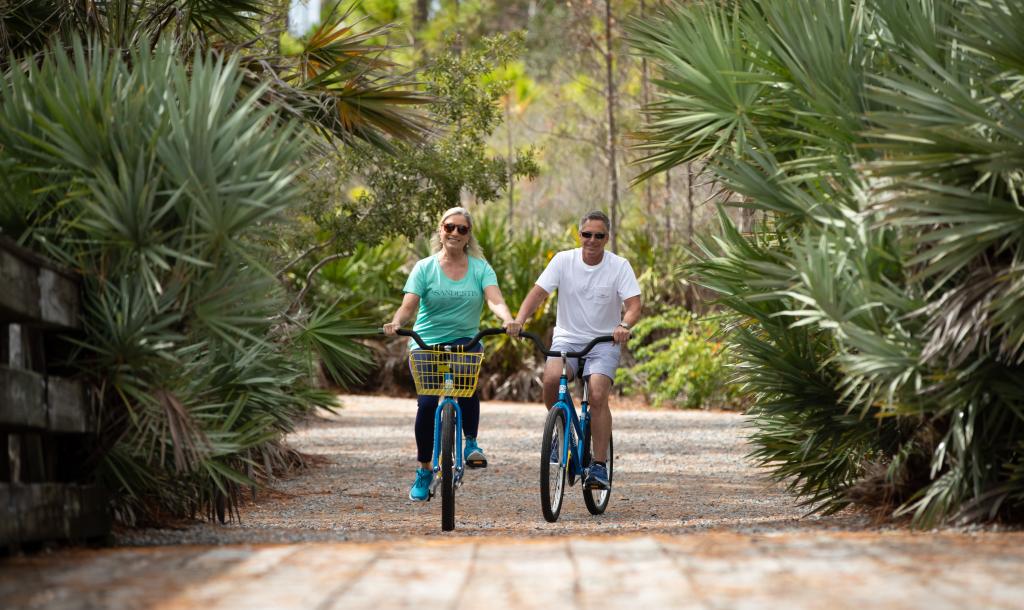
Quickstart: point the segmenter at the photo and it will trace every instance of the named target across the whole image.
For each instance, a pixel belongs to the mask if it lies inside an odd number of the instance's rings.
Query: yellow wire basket
[[[417,392],[421,395],[464,397],[471,396],[476,389],[483,357],[483,352],[469,352],[434,350],[415,350],[410,353],[409,361]],[[450,381],[446,381],[446,375],[451,372]]]

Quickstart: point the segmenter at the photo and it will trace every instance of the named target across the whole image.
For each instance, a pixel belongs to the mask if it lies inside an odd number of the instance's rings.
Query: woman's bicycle
[[[473,349],[482,337],[506,333],[502,328],[481,329],[466,345],[450,344],[427,345],[415,331],[404,329],[397,329],[398,335],[412,338],[421,349],[410,351],[409,362],[418,394],[442,397],[435,411],[434,439],[432,461],[433,479],[430,486],[430,498],[435,495],[437,488],[441,487],[442,511],[442,531],[452,531],[455,527],[455,490],[461,486],[465,467],[463,460],[462,413],[455,398],[472,396],[476,388],[483,357],[482,346],[479,351]]]
[[[589,404],[589,376],[582,376],[581,416],[577,415],[572,397],[568,390],[568,358],[579,358],[578,372],[582,373],[587,355],[599,343],[614,341],[610,335],[596,337],[583,349],[577,352],[553,351],[545,348],[538,336],[528,332],[521,332],[519,336],[528,337],[545,356],[562,358],[562,371],[560,379],[558,400],[550,409],[545,423],[541,446],[540,485],[542,513],[548,522],[556,522],[560,514],[566,481],[572,486],[578,480],[586,480],[592,456]],[[606,454],[609,489],[591,489],[582,484],[584,501],[589,512],[595,515],[602,514],[608,505],[613,471],[613,443],[610,435]]]

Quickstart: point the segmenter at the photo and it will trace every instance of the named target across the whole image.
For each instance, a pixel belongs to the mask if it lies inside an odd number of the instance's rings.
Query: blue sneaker
[[[464,461],[467,467],[474,468],[487,468],[487,460],[483,451],[477,443],[476,438],[466,437],[464,449]]]
[[[415,481],[409,492],[409,499],[415,501],[428,501],[430,498],[430,485],[433,478],[433,473],[430,469],[417,468]]]
[[[596,461],[591,463],[584,485],[586,489],[597,490],[610,490],[610,484],[607,469],[605,463]]]

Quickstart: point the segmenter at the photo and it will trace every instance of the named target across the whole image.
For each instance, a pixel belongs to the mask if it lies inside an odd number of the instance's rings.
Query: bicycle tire
[[[441,449],[440,464],[441,468],[442,524],[442,531],[452,531],[455,527],[455,474],[454,457],[455,415],[454,408],[450,403],[443,406],[441,421]]]
[[[540,480],[540,491],[542,512],[546,521],[555,522],[559,518],[564,496],[566,473],[564,438],[566,424],[564,411],[560,408],[551,408],[549,412],[545,424],[541,447]],[[553,465],[550,461],[552,439],[557,439],[559,462],[556,466],[556,473],[550,472]],[[550,488],[554,482],[555,489]]]
[[[586,485],[582,485],[583,491],[584,502],[589,512],[593,515],[599,515],[604,513],[609,503],[613,478],[614,459],[613,440],[609,435],[609,441],[606,464],[608,475],[609,485],[609,489],[605,490],[596,490],[588,489]],[[590,426],[588,426],[584,436],[584,468],[589,468],[592,456],[591,447],[591,433]]]

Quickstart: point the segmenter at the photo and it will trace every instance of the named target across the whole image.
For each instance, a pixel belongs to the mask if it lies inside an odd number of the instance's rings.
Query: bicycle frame
[[[559,398],[551,408],[561,408],[565,415],[566,426],[564,431],[562,464],[572,463],[572,467],[569,473],[572,478],[570,484],[574,484],[574,478],[584,476],[583,462],[579,439],[583,439],[590,424],[589,403],[589,384],[585,378],[581,378],[583,386],[583,396],[580,403],[582,416],[578,416],[571,395],[568,390],[567,358],[562,355],[563,368],[559,383]],[[580,358],[579,371],[583,370],[585,359]],[[572,439],[574,432],[576,440]]]

